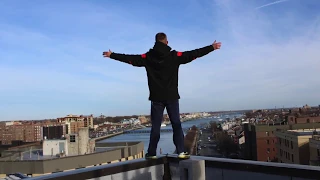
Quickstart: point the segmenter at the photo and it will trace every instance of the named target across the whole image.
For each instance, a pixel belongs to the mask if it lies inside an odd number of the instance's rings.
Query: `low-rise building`
[[[311,139],[310,137],[309,143],[310,159],[310,165],[319,166],[320,166],[320,135],[313,135]]]
[[[277,156],[278,162],[285,163],[298,164],[309,165],[310,156],[309,149],[309,140],[312,136],[315,133],[320,132],[320,129],[305,129],[289,130],[285,130],[277,129],[274,134],[277,138],[277,145],[276,143],[277,151]]]
[[[244,151],[245,159],[251,160],[264,161],[274,161],[278,162],[276,156],[278,151],[276,146],[277,138],[274,133],[278,129],[288,130],[291,129],[293,130],[298,129],[303,129],[320,128],[320,123],[316,123],[294,124],[290,125],[284,122],[283,123],[265,124],[256,124],[250,123],[244,124],[245,147]]]
[[[94,140],[90,139],[89,138],[89,128],[85,127],[87,128],[79,128],[79,130],[77,134],[68,134],[60,139],[45,139],[43,142],[43,155],[46,156],[72,156],[88,154],[93,153],[95,150],[95,145]]]

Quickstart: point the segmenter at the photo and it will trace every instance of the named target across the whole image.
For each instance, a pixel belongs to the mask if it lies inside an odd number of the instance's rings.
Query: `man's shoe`
[[[190,157],[190,155],[188,153],[184,152],[180,153],[178,156],[178,158],[183,159],[189,159]]]
[[[145,159],[157,159],[157,156],[155,155],[149,155],[147,152],[145,155]]]

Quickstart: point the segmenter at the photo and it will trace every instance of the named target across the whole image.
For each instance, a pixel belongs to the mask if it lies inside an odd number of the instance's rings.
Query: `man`
[[[149,147],[145,157],[153,159],[156,158],[156,153],[158,142],[160,138],[160,131],[164,110],[166,107],[173,129],[173,141],[176,147],[176,149],[179,158],[190,158],[189,154],[184,151],[184,134],[181,125],[179,107],[179,101],[180,97],[178,91],[178,72],[180,64],[186,64],[215,50],[221,48],[221,43],[216,41],[211,45],[206,46],[202,48],[190,51],[180,52],[171,49],[168,45],[167,37],[165,33],[157,33],[155,37],[155,42],[154,47],[144,54],[138,55],[130,55],[114,53],[109,50],[108,52],[103,52],[103,56],[136,66],[137,67],[145,67],[147,73],[149,89],[150,94],[149,99],[151,102],[151,123],[152,125],[150,137]]]

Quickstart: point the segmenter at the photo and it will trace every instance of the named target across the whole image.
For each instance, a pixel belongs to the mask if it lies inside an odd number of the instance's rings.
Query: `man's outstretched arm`
[[[116,53],[110,51],[110,50],[107,52],[103,52],[103,56],[106,57],[126,63],[130,64],[137,67],[141,67],[145,66],[146,56],[146,54],[136,55],[131,55]]]
[[[213,41],[215,42],[211,45],[207,46],[197,49],[190,51],[181,52],[177,52],[178,60],[179,64],[185,64],[190,62],[196,59],[197,58],[204,56],[215,50],[220,49],[221,45],[221,42],[219,42]]]

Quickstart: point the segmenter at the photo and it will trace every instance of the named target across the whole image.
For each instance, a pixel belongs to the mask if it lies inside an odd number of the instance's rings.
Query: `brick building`
[[[41,136],[41,128],[40,124],[25,123],[25,124],[19,123],[21,124],[8,123],[6,124],[1,124],[0,127],[0,137],[1,145],[11,145],[13,141],[32,142],[40,141],[42,139]]]
[[[77,122],[70,122],[65,124],[68,124],[68,130],[69,134],[74,134],[78,133],[79,129],[85,127],[86,127],[85,124],[85,122],[84,121],[81,121]]]
[[[65,123],[78,122],[83,122],[83,127],[88,127],[92,129],[94,128],[93,121],[93,115],[75,115],[69,114],[71,115],[68,115],[64,117],[57,118],[57,122],[60,123]],[[72,123],[74,124],[76,123]],[[73,125],[75,126],[77,125]]]
[[[320,116],[316,116],[314,117],[310,116],[306,117],[298,117],[293,115],[289,115],[288,118],[288,123],[291,124],[296,124],[311,123],[319,123],[320,121]]]
[[[277,147],[276,149],[277,138],[274,133],[278,129],[288,130],[303,129],[320,128],[320,123],[316,123],[294,124],[251,124],[249,123],[244,125],[244,137],[245,135],[244,155],[245,159],[251,160],[262,161],[273,161],[277,162]]]

